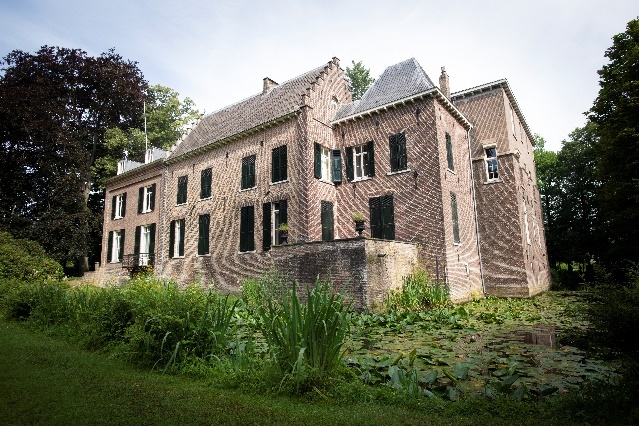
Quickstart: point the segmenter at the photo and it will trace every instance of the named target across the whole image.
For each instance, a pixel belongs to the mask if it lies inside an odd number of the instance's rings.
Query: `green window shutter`
[[[141,230],[141,226],[136,226],[135,231],[135,239],[134,250],[134,254],[140,254],[140,248]]]
[[[240,251],[245,252],[254,250],[254,206],[246,206],[241,208],[240,229]]]
[[[157,185],[155,183],[151,185],[151,189],[150,206],[149,206],[151,211],[153,211],[155,206],[156,189]]]
[[[460,239],[458,217],[456,195],[454,192],[451,192],[451,207],[452,215],[453,231],[454,243],[460,244]]]
[[[321,213],[322,235],[322,241],[330,241],[334,240],[334,227],[333,206],[332,202],[325,201],[321,201]]]
[[[271,228],[272,224],[271,219],[271,203],[263,203],[263,232],[262,247],[264,251],[269,251],[272,243],[271,240]]]
[[[115,217],[116,209],[116,204],[117,196],[113,196],[112,199],[111,213],[111,217],[112,221]]]
[[[113,246],[113,231],[109,231],[108,236],[108,246],[106,263],[107,263],[111,262]]]
[[[155,244],[156,224],[154,223],[148,226],[150,227],[149,234],[150,234],[149,239],[150,237],[149,243],[149,247],[148,251],[150,255],[155,253]]]
[[[170,223],[170,229],[169,250],[169,258],[173,258],[174,256],[175,233],[175,225],[176,221],[172,220]]]
[[[279,163],[278,148],[274,148],[272,151],[272,177],[271,182],[277,182],[279,179]]]
[[[382,234],[382,238],[388,240],[395,240],[394,212],[393,197],[391,194],[386,196],[381,197],[381,202]]]
[[[201,182],[200,199],[209,198],[211,196],[212,168],[208,168],[201,171]]]
[[[347,180],[351,182],[354,178],[353,156],[353,148],[351,147],[346,147],[345,150],[345,158],[346,166]]]
[[[126,203],[127,193],[124,193],[122,196],[122,209],[121,216],[124,217],[126,216]]]
[[[397,146],[397,135],[392,135],[390,136],[389,137],[389,144],[390,164],[391,172],[394,172],[398,170]]]
[[[188,176],[180,176],[178,179],[178,187],[177,200],[177,204],[182,204],[186,203],[187,197]]]
[[[246,157],[242,159],[241,166],[241,174],[242,172],[241,181],[241,189],[245,189],[249,188],[248,177],[249,175],[247,158]]]
[[[276,182],[283,181],[287,179],[287,146],[283,145],[272,150],[272,182]]]
[[[279,213],[280,223],[287,223],[288,225],[287,210],[287,200],[280,200],[279,203]]]
[[[256,156],[254,155],[249,158],[248,169],[248,184],[250,188],[255,187],[256,185],[256,169],[255,171],[256,165],[255,166],[256,160]]]
[[[142,213],[143,209],[144,195],[144,187],[140,187],[139,189],[138,206],[138,213]]]
[[[179,220],[180,228],[180,237],[178,251],[178,255],[180,256],[184,256],[184,250],[185,230],[185,219],[181,219]]]
[[[367,152],[364,166],[365,174],[366,176],[373,177],[375,176],[375,171],[374,148],[374,141],[369,141],[366,145]]]
[[[198,255],[204,255],[209,254],[209,236],[210,218],[209,214],[199,215],[199,222],[198,245]]]
[[[283,145],[280,150],[281,151],[280,156],[280,180],[286,180],[287,178],[287,146]]]
[[[123,259],[125,243],[125,229],[121,229],[120,232],[120,237],[119,256],[119,260],[122,261]]]
[[[332,165],[332,171],[333,183],[342,183],[342,171],[341,152],[338,148],[331,151]]]
[[[447,132],[445,136],[446,140],[446,147],[447,157],[448,169],[453,170],[454,170],[454,162],[452,144],[450,135]]]
[[[382,238],[381,206],[381,202],[380,197],[369,198],[370,220],[371,238]]]
[[[407,158],[406,141],[406,137],[404,132],[395,135],[397,136],[397,170],[407,170]]]
[[[318,143],[314,143],[314,177],[320,179],[322,175],[321,172],[321,147]]]

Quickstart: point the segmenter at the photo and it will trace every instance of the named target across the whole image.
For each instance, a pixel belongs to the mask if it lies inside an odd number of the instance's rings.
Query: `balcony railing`
[[[123,268],[129,268],[127,269],[135,268],[141,266],[154,266],[154,253],[141,253],[139,254],[129,254],[123,256],[122,265]]]

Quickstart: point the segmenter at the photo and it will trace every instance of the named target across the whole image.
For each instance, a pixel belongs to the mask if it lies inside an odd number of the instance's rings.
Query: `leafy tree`
[[[0,228],[9,229],[17,235],[36,240],[63,265],[80,261],[90,254],[91,246],[87,236],[99,232],[103,194],[96,185],[92,167],[106,152],[105,139],[106,128],[127,129],[140,126],[144,96],[147,84],[135,62],[127,61],[111,50],[97,57],[90,57],[83,50],[44,46],[34,54],[16,50],[5,56],[1,62],[0,83],[0,147],[4,164],[0,171]]]
[[[601,207],[605,230],[610,243],[609,261],[626,259],[639,261],[639,172],[639,18],[629,21],[625,32],[613,36],[613,45],[604,54],[610,61],[599,71],[600,81],[600,88],[598,96],[588,114],[589,119],[597,124],[596,132],[600,139],[600,144],[597,157],[598,177],[603,182]]]
[[[360,100],[366,91],[375,80],[375,79],[370,76],[370,70],[363,65],[362,61],[358,61],[357,64],[353,59],[352,63],[352,67],[346,67],[346,75],[349,85],[349,90],[351,91],[353,100]]]
[[[553,151],[545,151],[545,145],[546,141],[541,135],[534,134],[535,141],[534,158],[536,167],[537,177],[537,185],[539,190],[545,227],[546,240],[550,265],[554,264],[556,256],[555,242],[554,223],[556,220],[558,205],[561,199],[559,195],[560,191],[557,179],[557,153]]]

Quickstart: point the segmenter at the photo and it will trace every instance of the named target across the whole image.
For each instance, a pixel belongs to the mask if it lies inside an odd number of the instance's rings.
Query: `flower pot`
[[[362,233],[365,228],[365,222],[363,221],[357,221],[355,222],[356,226],[355,228],[358,233],[358,237],[363,237]]]
[[[280,244],[288,244],[288,231],[279,230],[280,242]]]

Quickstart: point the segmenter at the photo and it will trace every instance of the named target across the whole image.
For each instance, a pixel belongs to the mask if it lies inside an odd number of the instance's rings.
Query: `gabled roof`
[[[435,85],[416,60],[412,58],[388,67],[367,91],[360,100],[341,106],[333,118],[332,124],[336,125],[356,118],[360,116],[368,115],[394,106],[426,97],[432,97],[436,99],[455,117],[460,121],[465,128],[469,129],[473,126],[453,104]]]
[[[333,119],[334,122],[351,115],[356,115],[360,113],[375,109],[381,106],[391,104],[395,102],[429,90],[436,87],[415,58],[412,58],[386,68],[382,74],[366,92],[360,101],[356,101],[352,103],[344,105],[340,108]]]
[[[505,79],[501,79],[496,81],[477,86],[464,90],[456,92],[451,94],[451,100],[456,103],[464,99],[468,99],[486,92],[497,89],[503,89],[513,108],[521,122],[522,123],[527,136],[534,147],[535,143],[535,139],[530,129],[507,80]]]
[[[204,116],[183,140],[177,146],[169,157],[171,159],[181,155],[198,149],[259,126],[299,110],[302,103],[302,96],[314,81],[318,79],[328,65],[323,65],[272,88],[263,93],[261,92],[244,100]]]

